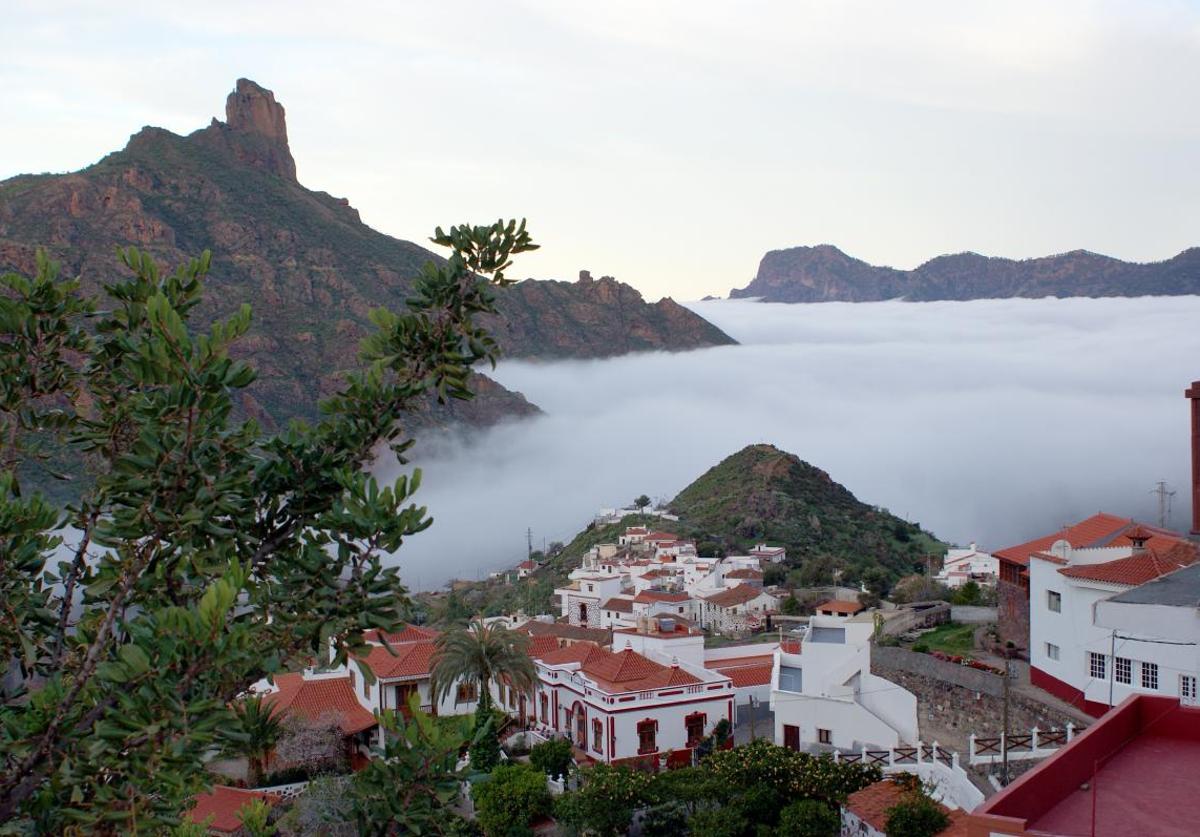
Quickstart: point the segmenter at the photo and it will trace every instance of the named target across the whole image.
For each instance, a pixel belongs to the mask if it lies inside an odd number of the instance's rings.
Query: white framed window
[[[1132,662],[1130,658],[1114,657],[1114,677],[1116,682],[1127,685],[1132,685]]]
[[[1158,665],[1155,663],[1141,662],[1141,684],[1143,689],[1158,690]]]
[[[1181,701],[1193,705],[1197,703],[1197,677],[1194,675],[1180,674],[1180,693]]]
[[[1047,607],[1052,612],[1061,612],[1061,595],[1058,591],[1047,590]]]
[[[1107,656],[1096,652],[1089,652],[1089,676],[1093,679],[1102,681],[1107,679]]]
[[[1060,656],[1060,647],[1054,644],[1047,642],[1046,645],[1046,654],[1049,659],[1054,660],[1059,660]]]

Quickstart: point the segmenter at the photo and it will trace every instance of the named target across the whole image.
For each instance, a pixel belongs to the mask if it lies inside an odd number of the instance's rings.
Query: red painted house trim
[[[1110,708],[1107,704],[1100,703],[1086,699],[1082,691],[1059,679],[1031,665],[1030,670],[1030,680],[1031,684],[1081,709],[1094,717],[1099,717],[1105,714]]]

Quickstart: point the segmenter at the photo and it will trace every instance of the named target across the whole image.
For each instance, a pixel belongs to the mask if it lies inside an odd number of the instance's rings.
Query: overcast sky
[[[420,240],[437,224],[524,214],[545,249],[521,261],[521,272],[541,278],[573,278],[581,267],[629,281],[649,297],[696,298],[746,284],[766,249],[827,242],[873,262],[909,268],[939,253],[966,250],[1020,257],[1084,248],[1136,260],[1159,260],[1200,242],[1200,107],[1200,4],[1193,2],[725,2],[645,0],[486,2],[86,3],[3,0],[0,82],[6,128],[0,135],[0,175],[77,169],[116,149],[144,123],[186,134],[219,115],[236,77],[247,76],[274,90],[285,107],[301,182],[349,199],[371,226],[395,236]]]

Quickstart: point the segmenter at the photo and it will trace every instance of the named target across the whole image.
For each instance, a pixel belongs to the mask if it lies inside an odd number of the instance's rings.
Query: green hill
[[[679,515],[688,535],[715,544],[725,552],[744,551],[760,541],[787,547],[790,565],[799,566],[818,562],[843,571],[846,578],[857,580],[874,565],[884,570],[890,582],[920,566],[926,554],[940,553],[944,546],[932,534],[881,509],[862,503],[846,488],[832,479],[827,473],[772,445],[757,443],[730,456],[691,483],[669,503],[670,510]]]

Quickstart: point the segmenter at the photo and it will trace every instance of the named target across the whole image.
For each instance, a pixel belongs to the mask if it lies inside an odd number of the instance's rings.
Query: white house
[[[749,551],[750,556],[757,558],[762,563],[782,563],[786,561],[786,549],[783,547],[772,547],[765,544],[759,544]]]
[[[859,617],[851,619],[813,615],[799,642],[786,642],[775,652],[771,677],[770,707],[775,713],[775,743],[794,749],[857,749],[863,746],[886,748],[918,742],[916,697],[905,689],[870,672],[870,642],[874,629],[873,621]]]
[[[741,584],[706,596],[701,599],[698,613],[700,624],[704,627],[717,632],[732,635],[742,634],[762,627],[768,614],[777,611],[780,599],[753,584]]]
[[[1129,693],[1140,692],[1179,697],[1182,703],[1193,706],[1199,703],[1197,688],[1200,677],[1200,563],[1196,563],[1096,603],[1095,625],[1110,631],[1110,646],[1118,663],[1107,673],[1113,689],[1113,703],[1120,703]]]
[[[1074,548],[1065,539],[1054,543],[1048,551],[1033,553],[1029,558],[1031,683],[1097,716],[1133,692],[1179,694],[1178,669],[1167,670],[1165,661],[1173,656],[1147,642],[1114,639],[1114,628],[1096,622],[1099,604],[1198,560],[1196,544],[1136,525],[1103,546]],[[1141,636],[1153,637],[1159,628],[1148,622]]]
[[[641,629],[614,633],[614,644],[621,643],[616,651],[585,640],[564,648],[532,651],[539,680],[528,706],[527,719],[546,732],[566,733],[581,753],[594,761],[610,763],[652,758],[665,761],[672,752],[677,764],[690,761],[690,752],[722,718],[733,722],[735,691],[730,678],[689,661],[692,654],[667,656],[660,648],[678,641],[680,650],[697,644],[702,651],[703,637],[665,618]],[[500,687],[497,703],[510,711],[518,709],[524,697]]]
[[[586,627],[599,627],[601,623],[600,604],[622,593],[623,583],[620,573],[595,572],[580,574],[567,585],[554,591],[560,600],[561,615],[567,618],[571,624]]]
[[[944,558],[942,569],[934,576],[934,580],[951,588],[957,588],[972,580],[981,585],[995,585],[999,571],[999,559],[991,554],[978,549],[976,543],[971,543],[968,548],[953,548],[948,550]]]
[[[522,579],[529,577],[538,567],[537,563],[532,560],[526,560],[517,565],[517,578]]]

